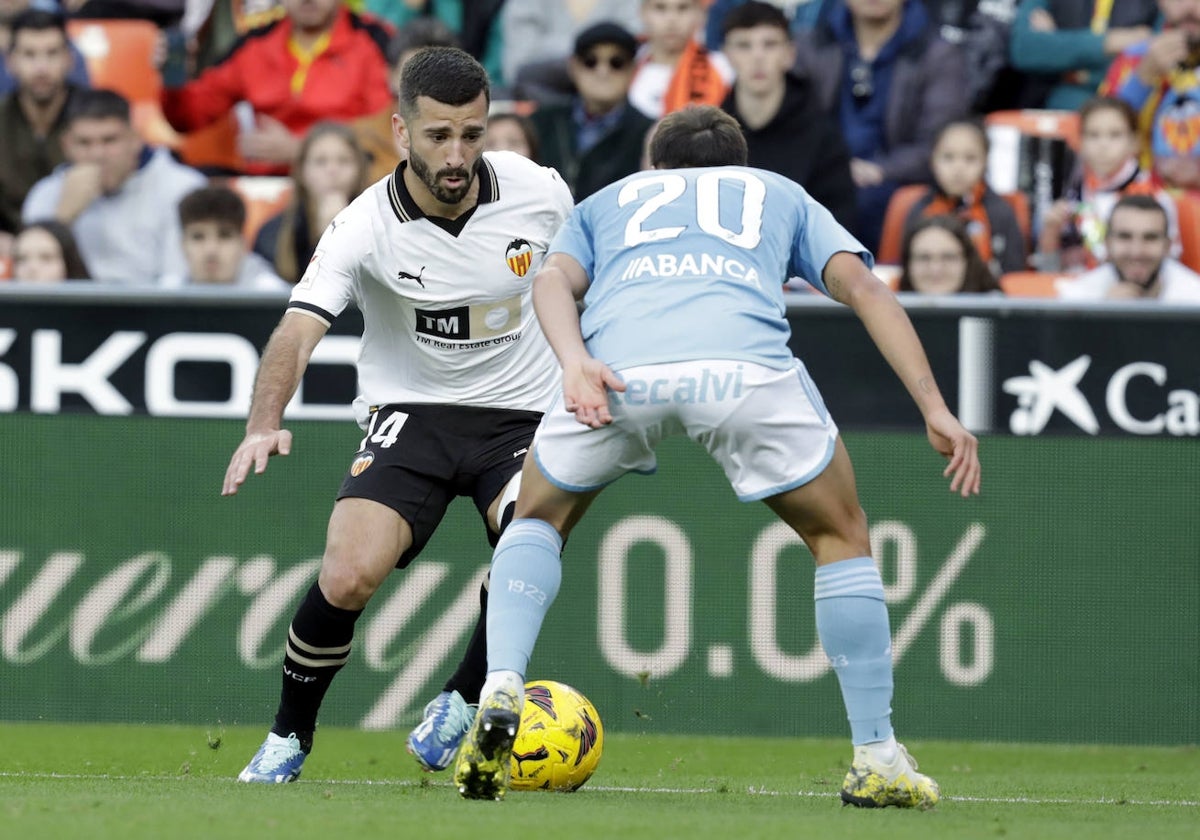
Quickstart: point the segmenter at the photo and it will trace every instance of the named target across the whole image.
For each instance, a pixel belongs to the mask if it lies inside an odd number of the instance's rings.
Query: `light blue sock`
[[[890,718],[893,685],[890,630],[881,577],[873,559],[861,556],[816,568],[814,595],[817,630],[822,645],[837,675],[851,727],[852,741],[855,746],[885,740],[893,734]]]
[[[487,625],[488,671],[509,670],[524,676],[545,615],[557,595],[561,580],[561,559],[562,539],[552,526],[540,519],[518,519],[511,522],[498,542],[491,564]]]

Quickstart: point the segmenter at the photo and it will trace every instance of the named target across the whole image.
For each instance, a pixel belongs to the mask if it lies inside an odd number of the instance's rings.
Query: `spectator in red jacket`
[[[247,162],[246,171],[255,174],[285,174],[296,155],[302,138],[310,127],[322,120],[347,121],[385,108],[391,100],[384,52],[389,35],[385,29],[348,11],[339,0],[284,0],[286,18],[245,35],[224,60],[204,71],[197,80],[163,91],[163,111],[176,130],[191,131],[216,121],[241,102],[247,102],[254,118],[245,120],[238,148]]]

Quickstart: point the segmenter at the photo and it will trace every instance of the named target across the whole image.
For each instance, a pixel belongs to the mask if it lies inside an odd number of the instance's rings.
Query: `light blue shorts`
[[[561,396],[545,415],[535,437],[535,455],[541,471],[555,486],[578,493],[599,489],[629,471],[652,473],[658,468],[654,448],[665,437],[684,434],[703,446],[722,467],[741,501],[755,501],[801,486],[818,476],[832,460],[838,431],[804,365],[796,359],[790,369],[780,370],[748,362],[725,360],[703,360],[633,367],[618,372],[628,390],[609,396],[613,424],[595,430],[578,422],[563,406]]]

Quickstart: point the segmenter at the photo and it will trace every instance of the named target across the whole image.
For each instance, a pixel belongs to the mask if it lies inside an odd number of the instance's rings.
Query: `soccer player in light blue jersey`
[[[666,436],[686,434],[719,461],[741,501],[762,500],[802,537],[816,559],[815,602],[819,638],[839,679],[855,751],[840,796],[856,806],[932,807],[940,791],[895,740],[890,719],[893,681],[890,632],[881,576],[870,552],[866,519],[858,501],[852,467],[835,425],[806,369],[790,352],[781,283],[797,274],[832,298],[852,307],[923,413],[932,447],[947,458],[950,489],[966,497],[980,491],[977,443],[946,407],[911,323],[889,289],[870,273],[871,255],[798,185],[775,174],[746,167],[746,145],[736,121],[716,108],[704,106],[677,111],[661,121],[649,148],[654,171],[635,174],[600,191],[579,205],[556,236],[533,287],[539,321],[563,368],[562,400],[544,415],[526,463],[515,516],[493,555],[487,625],[489,671],[477,717],[460,750],[454,778],[464,798],[499,799],[508,787],[511,750],[522,709],[524,674],[545,614],[558,592],[562,543],[599,491],[628,471],[653,471],[657,443]],[[581,318],[575,304],[581,298],[588,304]]]

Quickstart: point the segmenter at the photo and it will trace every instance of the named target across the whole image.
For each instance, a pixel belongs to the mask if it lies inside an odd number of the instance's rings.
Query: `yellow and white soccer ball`
[[[577,790],[590,778],[598,766],[603,746],[603,728],[599,715],[590,701],[576,689],[558,682],[541,680],[528,683],[525,687],[525,697],[520,726],[512,754],[511,788],[517,790],[545,790],[567,792]]]

